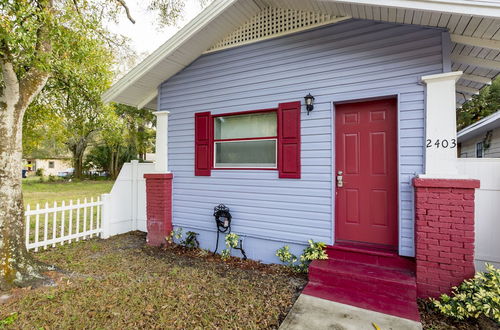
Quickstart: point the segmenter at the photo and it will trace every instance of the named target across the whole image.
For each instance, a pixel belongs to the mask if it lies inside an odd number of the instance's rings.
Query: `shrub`
[[[41,177],[42,177],[44,173],[44,169],[42,168],[38,168],[35,173],[36,176]]]
[[[221,254],[221,258],[224,260],[228,259],[230,257],[231,251],[233,248],[237,249],[239,244],[240,238],[237,234],[233,233],[231,233],[227,235],[226,234],[225,239],[226,249],[223,250]]]
[[[199,248],[199,242],[197,239],[198,233],[192,231],[188,231],[186,234],[186,238],[180,242],[180,244],[186,247],[191,249],[194,248]]]
[[[177,239],[178,240],[182,238],[182,233],[183,229],[179,227],[180,228],[175,228],[171,231],[169,236],[165,238],[168,244],[173,244],[174,242],[175,244],[174,239]]]
[[[295,263],[298,261],[298,257],[291,253],[288,245],[286,245],[276,251],[276,255],[280,260],[280,261],[290,267],[294,267]]]
[[[237,248],[239,241],[239,237],[238,235],[234,233],[231,233],[225,236],[225,238],[226,246],[229,248]]]
[[[459,286],[453,288],[451,297],[445,294],[441,295],[440,300],[432,299],[433,303],[443,314],[454,317],[460,320],[467,318],[477,318],[483,315],[492,319],[500,324],[500,270],[489,264],[486,264],[487,272],[478,272],[471,280],[466,280]]]
[[[276,251],[276,256],[278,256],[281,261],[291,267],[298,272],[307,272],[310,264],[313,260],[328,259],[328,255],[327,255],[325,250],[326,244],[322,242],[315,242],[312,240],[308,240],[309,246],[304,249],[302,254],[299,258],[290,252],[288,245],[281,248]],[[297,262],[300,260],[298,264]]]
[[[199,248],[199,242],[197,239],[198,233],[191,231],[186,232],[186,238],[182,240],[183,236],[183,229],[179,227],[172,230],[169,236],[165,238],[168,244],[174,244],[175,240],[179,241],[179,245],[189,248]]]

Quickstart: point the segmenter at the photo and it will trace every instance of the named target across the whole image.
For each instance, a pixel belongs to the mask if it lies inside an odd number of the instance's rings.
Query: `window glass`
[[[276,139],[270,140],[254,140],[223,142],[215,142],[215,167],[220,167],[235,168],[239,167],[266,168],[276,168]]]
[[[49,161],[48,166],[49,168],[53,169],[55,164],[54,165],[54,161]]]
[[[479,158],[483,158],[483,142],[479,142],[478,144],[477,142],[476,149],[476,157]]]
[[[276,112],[272,112],[256,113],[250,114],[215,117],[214,122],[214,136],[216,140],[225,139],[255,138],[260,137],[273,137],[277,136],[277,125]]]

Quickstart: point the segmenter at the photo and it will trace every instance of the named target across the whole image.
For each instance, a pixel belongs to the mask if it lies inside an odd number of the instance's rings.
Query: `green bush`
[[[288,245],[281,248],[276,251],[276,256],[278,256],[281,261],[291,267],[298,272],[307,272],[310,264],[313,260],[321,260],[328,259],[328,255],[327,255],[325,250],[326,244],[322,242],[315,242],[312,240],[308,240],[309,246],[304,249],[302,254],[299,258],[295,255],[290,252]],[[299,264],[297,262],[300,260]]]
[[[238,235],[234,233],[230,233],[225,236],[225,241],[226,247],[227,248],[222,251],[221,256],[222,259],[225,260],[229,258],[231,254],[231,250],[234,248],[238,248],[238,246],[240,239],[239,235]]]
[[[199,248],[199,242],[197,239],[198,233],[192,231],[188,231],[186,234],[186,238],[180,242],[180,244],[190,249]]]
[[[460,320],[468,318],[477,318],[483,315],[492,319],[500,324],[500,270],[489,264],[486,264],[487,272],[478,272],[471,280],[466,280],[459,286],[453,288],[451,297],[445,294],[441,295],[440,300],[432,300],[434,304],[443,314],[454,317]]]
[[[36,176],[41,177],[42,177],[44,173],[44,169],[42,168],[38,168],[35,173]]]
[[[288,245],[286,245],[276,251],[276,255],[280,260],[282,262],[291,267],[295,267],[295,264],[298,260],[297,256],[291,253]]]
[[[195,248],[199,248],[199,242],[197,239],[198,233],[191,231],[186,232],[186,236],[184,240],[183,237],[183,228],[179,227],[172,230],[169,236],[165,238],[166,242],[169,244],[175,244],[175,240],[179,241],[179,245],[192,249]]]

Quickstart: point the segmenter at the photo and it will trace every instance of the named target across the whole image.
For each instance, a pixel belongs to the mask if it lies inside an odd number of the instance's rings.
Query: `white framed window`
[[[53,161],[49,161],[48,164],[48,168],[53,169],[55,168],[55,162]]]
[[[484,154],[484,146],[483,142],[478,142],[476,145],[476,157],[479,158],[483,158]]]
[[[278,146],[277,127],[277,111],[275,109],[252,112],[228,114],[213,117],[214,123],[214,161],[214,168],[232,168],[236,169],[240,168],[273,169],[277,169],[277,150]]]

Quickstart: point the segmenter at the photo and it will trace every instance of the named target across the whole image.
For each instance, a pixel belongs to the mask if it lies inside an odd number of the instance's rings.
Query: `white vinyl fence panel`
[[[85,198],[82,203],[80,200],[58,203],[54,202],[53,207],[46,203],[42,208],[37,203],[34,210],[28,205],[25,212],[25,217],[26,221],[25,226],[25,237],[27,249],[32,249],[36,252],[41,248],[46,249],[50,246],[54,247],[58,244],[62,245],[68,243],[97,236],[101,234],[101,213],[103,202],[99,197],[89,199]]]
[[[105,238],[135,230],[146,231],[146,184],[143,176],[147,173],[155,173],[155,165],[152,163],[139,163],[135,160],[124,164],[117,179],[114,184],[110,193],[102,195],[105,205],[103,218],[107,220],[103,224],[103,232],[102,237]]]
[[[459,172],[468,178],[476,179],[480,180],[480,188],[476,190],[475,201],[475,261],[477,270],[484,270],[484,263],[488,262],[500,267],[500,158],[459,158],[458,162],[459,166]]]

